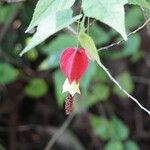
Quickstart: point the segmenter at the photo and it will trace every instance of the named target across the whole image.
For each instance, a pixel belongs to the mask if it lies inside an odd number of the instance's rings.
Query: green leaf
[[[90,121],[94,134],[100,137],[101,139],[106,140],[109,138],[109,121],[106,119],[102,117],[98,117],[93,115],[90,116]],[[115,148],[114,150],[116,150]]]
[[[121,120],[116,117],[112,117],[110,129],[111,131],[111,139],[116,140],[124,140],[128,137],[129,131],[127,127]]]
[[[121,85],[125,88],[127,92],[131,94],[132,93],[134,89],[134,85],[130,75],[129,72],[123,72],[117,76],[117,79]],[[125,98],[126,97],[124,93],[122,91],[121,92],[119,88],[115,86],[114,89],[114,93],[118,95],[116,96],[119,96],[121,98]]]
[[[80,86],[83,90],[87,92],[88,87],[92,79],[95,74],[97,68],[95,64],[93,62],[89,61],[87,70],[86,71],[82,77],[80,82]]]
[[[17,79],[18,75],[18,73],[19,73],[17,69],[15,69],[12,65],[5,63],[0,63],[0,84],[7,84],[11,83]]]
[[[56,51],[58,50],[62,50],[66,48],[67,47],[75,47],[77,45],[77,41],[76,37],[71,35],[65,34],[59,34],[59,36],[58,36],[49,43],[47,44],[43,47],[42,48],[42,52],[48,55],[51,55],[53,53],[57,53]]]
[[[38,69],[41,70],[46,70],[52,68],[58,67],[60,58],[62,51],[63,50],[59,50],[57,51],[52,53],[48,58],[44,59],[40,65],[39,65]]]
[[[76,37],[70,35],[62,34],[57,37],[51,42],[42,48],[42,52],[48,55],[48,57],[43,61],[42,62],[39,67],[40,70],[45,70],[50,68],[57,67],[59,64],[60,56],[62,52],[63,49],[67,47],[75,47],[77,45],[77,41]]]
[[[38,78],[34,78],[34,80],[33,78],[25,88],[24,91],[26,95],[34,98],[38,98],[43,96],[47,93],[48,89],[48,87],[46,83],[43,79]]]
[[[62,94],[62,87],[65,80],[64,76],[63,75],[60,71],[56,71],[54,74],[54,78],[55,88],[55,93],[57,100],[58,106],[62,107],[63,106],[66,95],[64,94]]]
[[[34,27],[38,25],[40,24],[38,23],[40,23],[47,18],[52,18],[50,17],[55,16],[55,14],[59,11],[61,11],[65,9],[68,9],[74,4],[75,0],[39,0],[34,11],[34,13],[30,24],[27,30],[25,31],[27,32]]]
[[[110,1],[104,0],[82,0],[82,6],[84,13],[86,16],[94,18],[108,25],[113,28],[122,35],[122,36],[126,41],[127,39],[127,37],[125,29],[125,21],[124,23],[125,18],[124,5],[127,4],[127,0],[108,0]]]
[[[122,142],[118,141],[109,141],[104,148],[104,150],[123,150],[123,146]]]
[[[0,144],[0,150],[6,150],[3,146],[3,145]]]
[[[141,12],[140,8],[138,7],[132,7],[127,11],[126,16],[126,28],[131,31],[132,30],[136,28],[136,27],[141,25],[142,23],[143,21],[144,23],[144,18],[142,13]],[[133,20],[134,17],[134,22]]]
[[[72,10],[70,9],[66,9],[68,10],[64,10],[60,12],[55,15],[48,18],[46,18],[42,21],[40,23],[38,26],[37,31],[32,38],[30,42],[23,50],[20,55],[22,55],[28,51],[42,42],[55,33],[64,28],[68,26],[80,18],[81,18],[81,15],[79,15],[75,17],[72,18]]]
[[[108,77],[104,70],[98,66],[97,65],[97,70],[95,76],[94,75],[94,80],[98,82],[101,81],[105,82],[106,81],[107,82],[109,78]]]
[[[101,83],[101,84],[96,85],[94,88],[93,94],[96,96],[94,97],[100,101],[108,100],[106,99],[109,97],[110,91],[108,86],[104,84]]]
[[[97,49],[93,40],[90,36],[83,31],[83,30],[82,28],[79,34],[79,40],[80,44],[84,49],[85,47],[85,50],[87,54],[93,62],[94,61],[96,60],[96,61],[99,65],[100,61]]]
[[[0,17],[0,23],[3,23],[7,21],[9,19],[5,19],[7,18],[11,15],[16,8],[16,6],[14,5],[1,5],[0,3],[0,12],[1,10]]]
[[[91,92],[88,92],[88,95],[86,91],[86,93],[82,93],[82,101],[78,101],[78,104],[81,105],[77,107],[80,107],[80,110],[84,110],[94,105],[99,102],[107,100],[108,96],[109,98],[110,91],[109,87],[103,84],[98,84],[92,87],[89,88],[91,88]]]
[[[124,146],[124,150],[140,150],[138,146],[135,142],[131,141],[127,141]]]
[[[131,4],[138,5],[142,7],[144,7],[148,9],[150,9],[150,4],[145,0],[128,0],[128,3]]]
[[[134,34],[134,35],[130,37],[124,45],[124,47],[121,51],[112,53],[112,56],[110,56],[114,59],[120,59],[126,57],[133,56],[138,54],[141,42],[141,39],[139,35],[138,34]]]
[[[131,36],[125,44],[125,48],[124,46],[122,54],[124,58],[125,57],[133,55],[138,52],[139,48],[140,48],[141,40],[140,36],[137,34],[133,34],[135,35]]]
[[[109,42],[110,38],[110,36],[101,28],[96,24],[94,24],[94,25],[90,27],[90,31],[89,34],[93,39],[96,45],[99,45],[104,44],[108,42]]]

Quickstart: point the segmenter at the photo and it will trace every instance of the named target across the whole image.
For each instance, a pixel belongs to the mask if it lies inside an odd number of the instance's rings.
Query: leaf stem
[[[140,102],[132,96],[123,88],[122,87],[118,82],[117,80],[116,82],[116,80],[110,73],[106,67],[100,62],[99,64],[100,66],[106,73],[113,82],[119,87],[121,91],[136,103],[139,107],[150,115],[150,111],[148,110],[140,104]]]

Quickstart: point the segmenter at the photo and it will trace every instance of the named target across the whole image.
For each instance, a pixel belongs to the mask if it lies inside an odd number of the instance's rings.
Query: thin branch
[[[132,36],[130,35],[134,34],[142,29],[150,22],[150,18],[144,22],[144,24],[139,27],[135,30],[131,32],[127,35],[127,37]],[[118,45],[124,41],[124,39],[119,40],[121,41],[116,42],[104,47],[99,48],[98,51],[106,50],[111,48],[117,45]]]
[[[146,11],[145,8],[141,7],[140,8],[141,10],[146,21],[147,19],[148,21],[149,16]],[[150,24],[149,22],[146,26],[148,34],[149,36],[150,34]]]
[[[75,29],[70,26],[68,26],[67,29],[72,32],[76,37],[78,34],[75,30]]]
[[[137,99],[136,99],[132,96],[124,89],[122,87],[115,79],[110,73],[106,67],[101,63],[99,63],[100,67],[104,70],[111,80],[119,87],[121,91],[136,103],[139,107],[150,115],[150,111],[148,110],[139,103]]]
[[[66,121],[64,122],[60,128],[52,137],[49,141],[44,150],[50,150],[53,146],[58,138],[60,137],[70,124],[75,115],[76,114],[70,114]]]

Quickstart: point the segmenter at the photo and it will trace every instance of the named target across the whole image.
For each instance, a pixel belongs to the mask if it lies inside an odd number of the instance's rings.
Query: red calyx
[[[74,81],[79,82],[79,81],[81,77],[85,71],[87,67],[88,63],[88,59],[84,48],[77,48],[79,49],[73,48],[66,48],[62,54],[61,56],[60,63],[60,68],[63,73],[68,80],[69,80],[70,84]]]

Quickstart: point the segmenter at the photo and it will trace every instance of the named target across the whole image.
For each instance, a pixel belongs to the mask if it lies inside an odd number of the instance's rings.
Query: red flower
[[[85,54],[85,49],[81,48],[75,49],[77,48],[66,48],[62,54],[60,61],[60,68],[63,73],[67,79],[64,84],[63,88],[63,92],[69,91],[69,92],[72,96],[76,93],[80,93],[79,86],[79,81],[81,77],[85,71],[87,67],[88,63],[88,59],[86,53]]]

